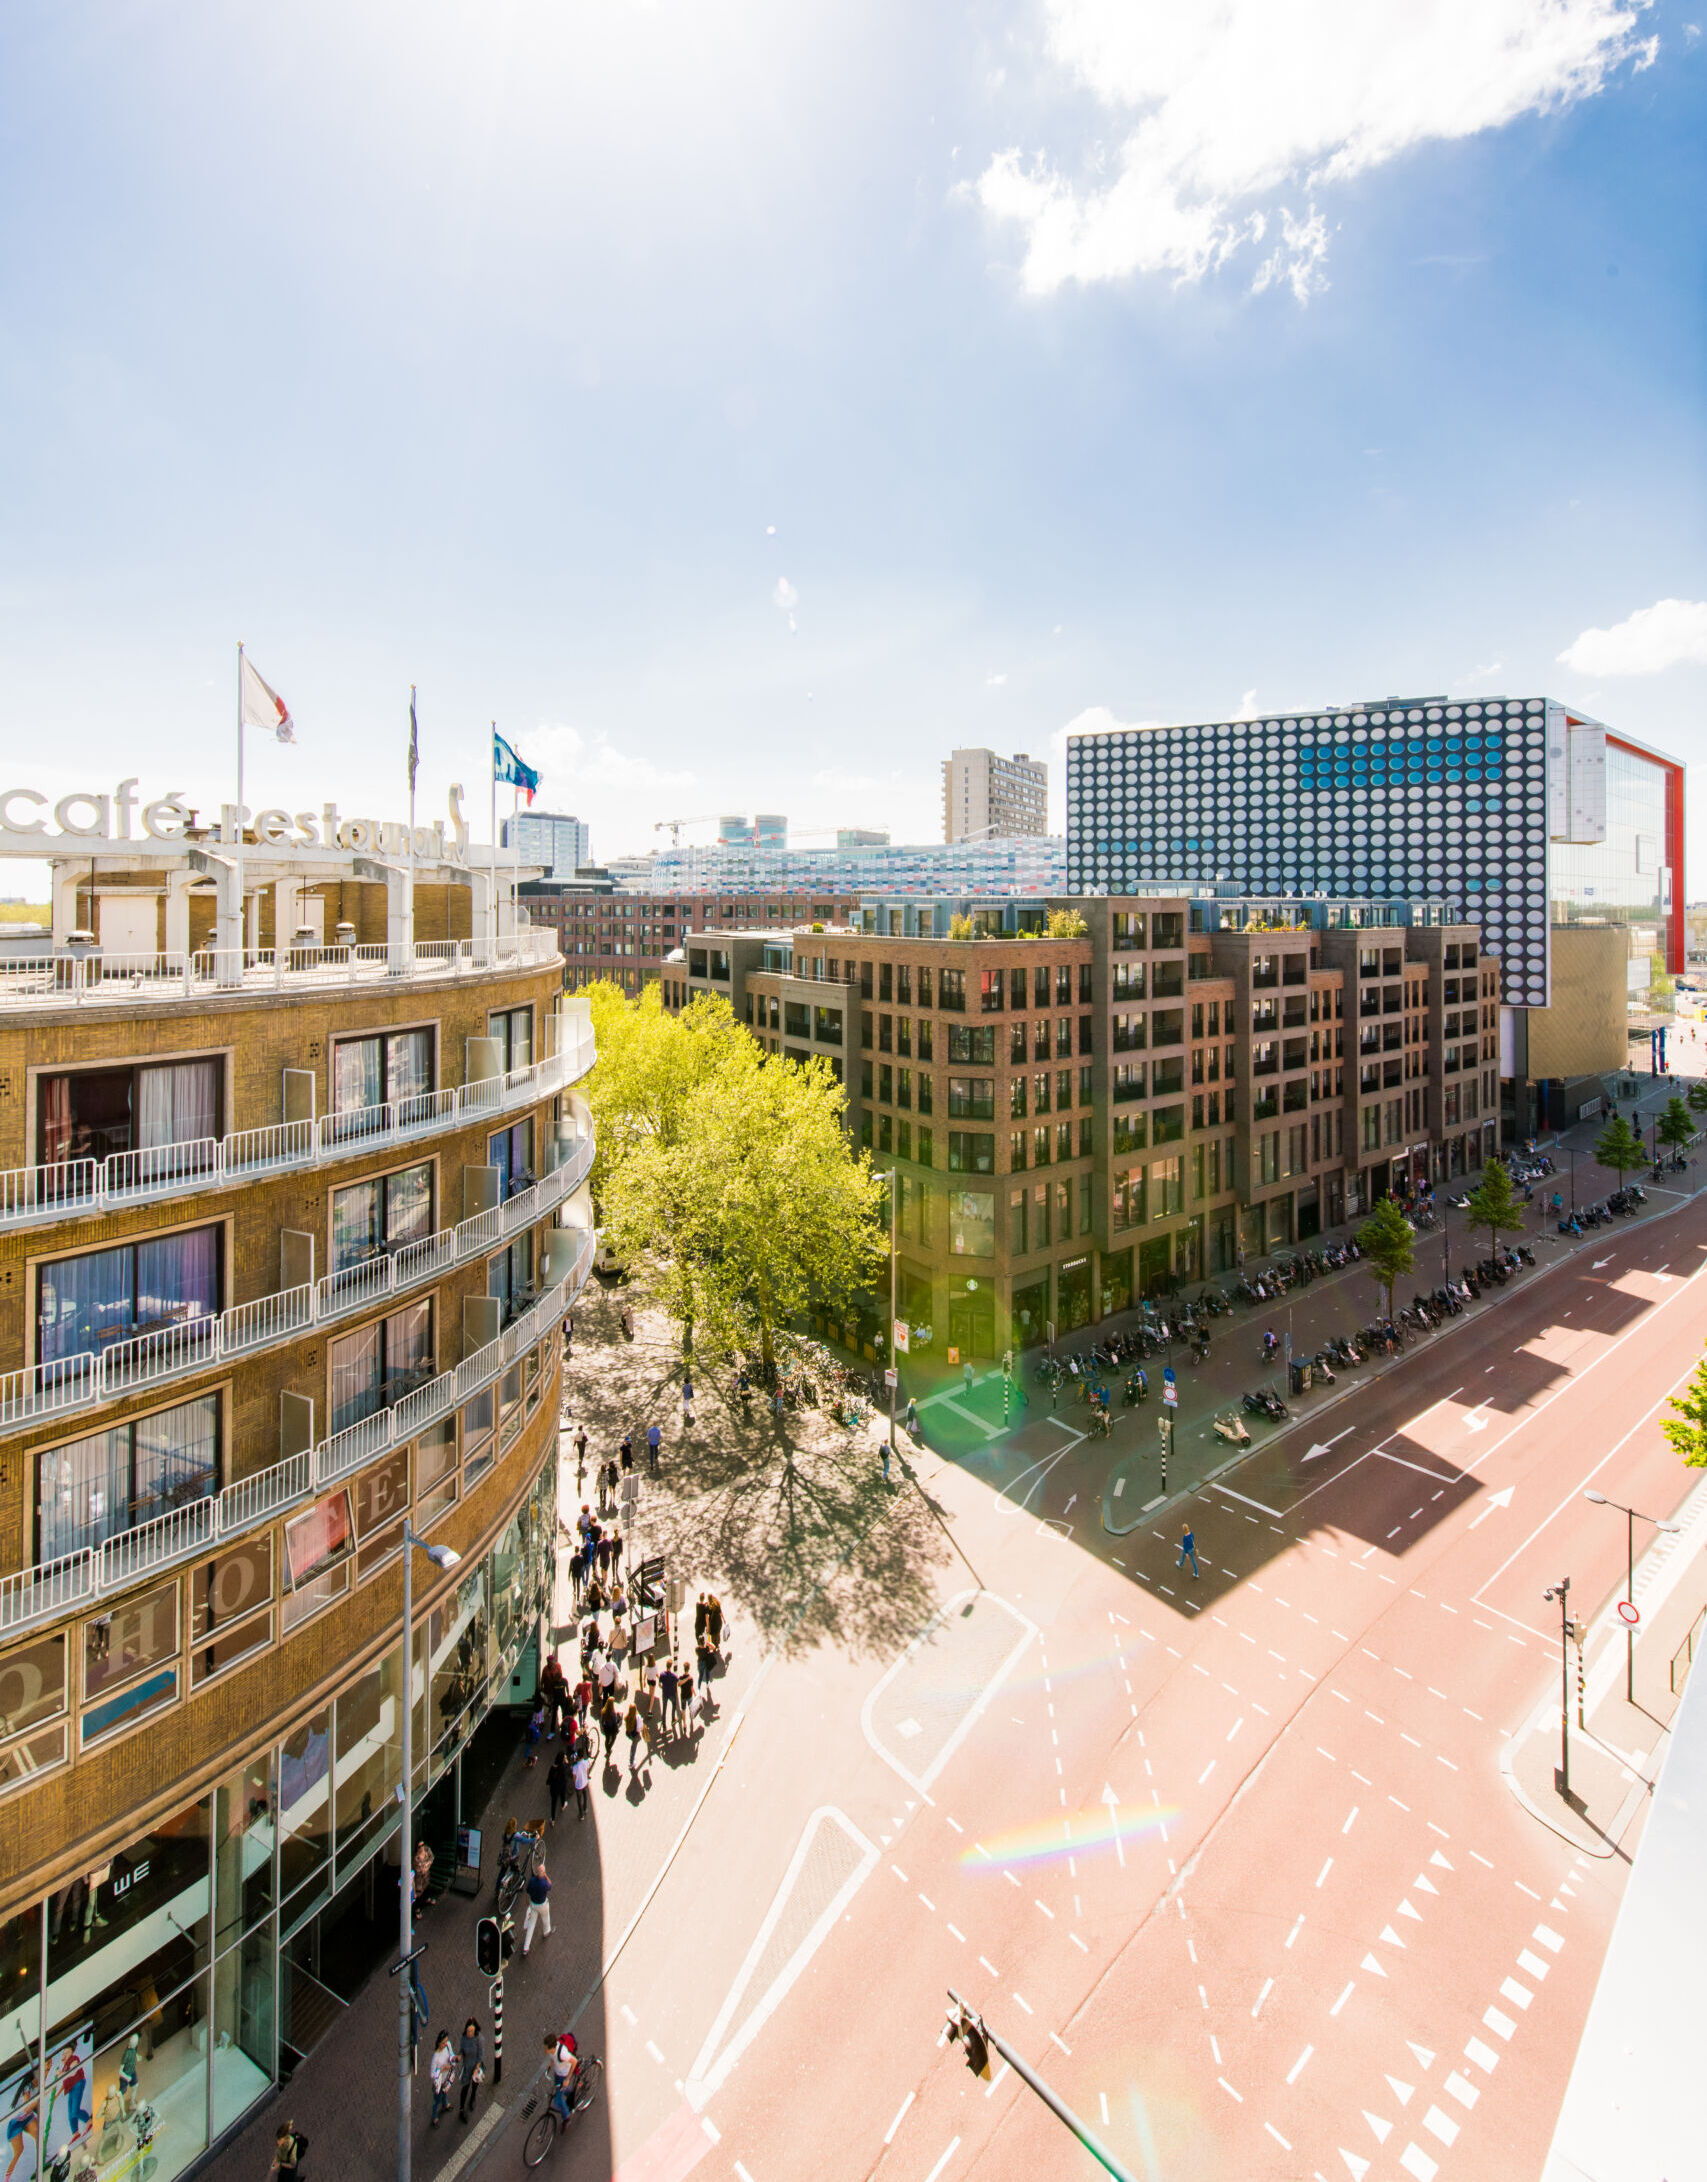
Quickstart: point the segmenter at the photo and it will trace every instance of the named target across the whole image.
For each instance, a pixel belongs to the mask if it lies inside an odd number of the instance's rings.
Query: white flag
[[[241,665],[241,724],[246,727],[262,728],[273,734],[280,743],[293,744],[296,740],[293,721],[285,703],[257,672],[245,653]]]

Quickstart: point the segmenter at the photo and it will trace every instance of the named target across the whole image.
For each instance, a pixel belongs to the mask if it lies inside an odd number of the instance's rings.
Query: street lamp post
[[[1676,1523],[1649,1517],[1594,1490],[1586,1490],[1584,1497],[1592,1503],[1615,1507],[1627,1515],[1627,1578],[1626,1601],[1633,1604],[1633,1522],[1638,1518],[1650,1524],[1661,1533],[1674,1533],[1679,1527]],[[1627,1701],[1634,1704],[1633,1659],[1634,1626],[1626,1622],[1627,1654]]]
[[[449,1546],[429,1544],[417,1536],[405,1520],[403,1544],[402,1801],[400,1860],[397,2168],[398,2182],[410,2182],[412,2159],[412,2085],[413,2009],[412,1940],[413,1602],[412,1571],[414,1550],[419,1549],[442,1571],[455,1567],[461,1557]]]
[[[894,1340],[896,1313],[898,1168],[883,1171],[889,1186],[890,1284],[888,1339],[884,1349],[889,1361],[885,1372],[893,1374],[888,1380],[889,1412],[888,1447],[891,1458],[896,1453],[896,1433],[895,1416],[899,1373]]]
[[[1572,1800],[1569,1778],[1569,1713],[1571,1624],[1568,1597],[1571,1579],[1567,1577],[1544,1592],[1544,1600],[1549,1603],[1557,1599],[1561,1609],[1561,1657],[1562,1679],[1561,1718],[1561,1766],[1556,1770],[1555,1784],[1558,1791],[1568,1803]]]

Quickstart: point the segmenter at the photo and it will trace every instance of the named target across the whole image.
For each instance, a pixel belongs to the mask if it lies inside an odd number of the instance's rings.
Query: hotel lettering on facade
[[[108,841],[69,860],[53,841],[57,943],[0,957],[0,2091],[14,2182],[45,2172],[89,2114],[94,2173],[129,2172],[139,2159],[134,2112],[147,2105],[156,2182],[171,2182],[261,2098],[338,2009],[316,1977],[319,1926],[356,1887],[393,1893],[403,1704],[413,1705],[414,1798],[460,1791],[459,1753],[529,1660],[551,1594],[562,1317],[590,1269],[589,1118],[577,1086],[594,1058],[584,1003],[565,1001],[555,940],[518,926],[492,871],[251,838],[242,860],[193,840]],[[400,1553],[404,1521],[462,1556],[449,1575],[420,1567],[412,1655],[402,1656]],[[242,922],[242,951],[208,943]]]

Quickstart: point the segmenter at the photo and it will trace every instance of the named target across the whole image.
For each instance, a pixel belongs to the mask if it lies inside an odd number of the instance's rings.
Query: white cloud
[[[1254,286],[1289,285],[1300,302],[1322,284],[1328,230],[1315,196],[1431,142],[1459,139],[1597,94],[1620,64],[1647,65],[1658,41],[1636,35],[1648,0],[1196,0],[1045,0],[1048,51],[1058,67],[1110,111],[1118,142],[1088,144],[1077,176],[1042,152],[1028,158],[1016,147],[995,154],[975,186],[986,213],[1023,231],[1023,283],[1031,293],[1148,272],[1196,282],[1243,248],[1260,246],[1277,217],[1281,238],[1257,267]]]
[[[662,768],[646,758],[616,747],[603,729],[585,737],[573,725],[544,724],[525,737],[522,755],[541,772],[540,804],[546,808],[557,808],[584,815],[577,807],[577,796],[584,805],[589,789],[624,790],[687,786],[696,776],[689,770]]]
[[[986,675],[986,686],[992,688],[998,688],[1006,684],[1008,677],[1005,672],[992,672]]]
[[[1259,716],[1260,710],[1256,702],[1258,692],[1254,687],[1243,693],[1233,717],[1239,719],[1251,719]]]
[[[795,633],[797,626],[794,611],[799,601],[798,589],[785,577],[779,577],[772,593],[773,603],[786,615],[790,632]]]
[[[1707,664],[1707,602],[1666,599],[1632,613],[1626,620],[1610,628],[1586,629],[1559,658],[1560,662],[1584,674],[1617,676],[1656,673],[1678,664]]]
[[[1055,834],[1065,833],[1065,786],[1067,741],[1069,737],[1102,734],[1163,725],[1159,720],[1123,721],[1107,706],[1099,705],[1084,709],[1051,735],[1048,752],[1049,777],[1048,790],[1050,831]]]

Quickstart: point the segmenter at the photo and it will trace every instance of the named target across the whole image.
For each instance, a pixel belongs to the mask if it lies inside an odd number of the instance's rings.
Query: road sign
[[[884,1373],[885,1384],[892,1389],[898,1385],[898,1371],[892,1367],[888,1367]]]
[[[1617,1613],[1622,1623],[1633,1630],[1640,1623],[1640,1609],[1632,1600],[1622,1600],[1617,1603]]]
[[[908,1322],[896,1318],[893,1326],[894,1348],[897,1353],[909,1353],[910,1327]]]
[[[1177,1406],[1178,1398],[1178,1392],[1177,1385],[1170,1376],[1165,1380],[1162,1392],[1164,1405],[1170,1410]]]
[[[1164,1383],[1172,1385],[1176,1378],[1175,1368],[1168,1364],[1164,1369],[1163,1373]]]

